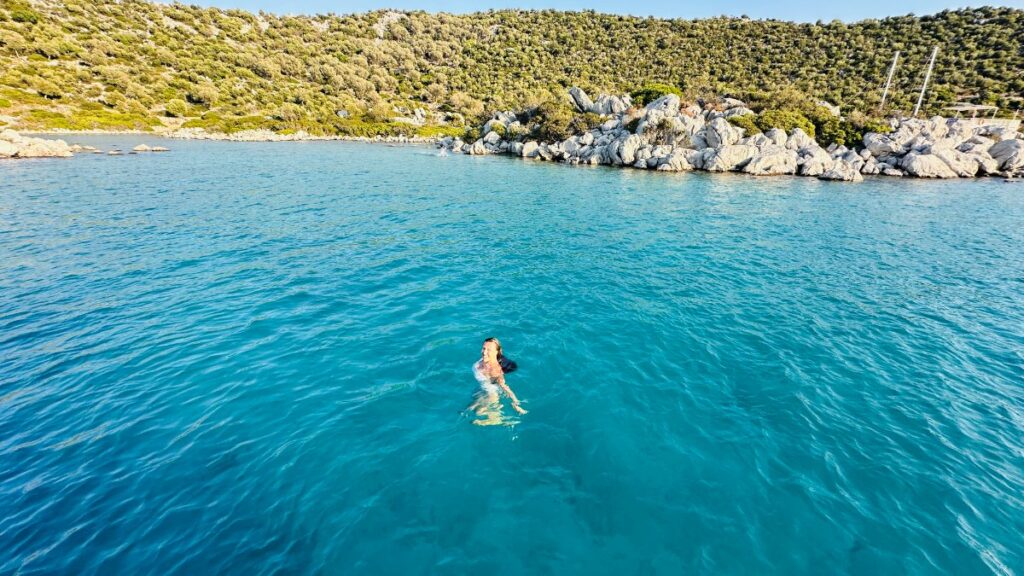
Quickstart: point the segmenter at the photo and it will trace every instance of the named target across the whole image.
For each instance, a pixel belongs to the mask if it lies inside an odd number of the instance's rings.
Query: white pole
[[[897,63],[900,53],[900,51],[896,51],[887,78],[881,101],[879,108],[880,113],[883,111],[884,105],[896,67]]]
[[[938,46],[935,46],[932,53],[930,61],[918,100],[914,110],[913,117],[916,117],[918,113],[928,84],[938,50]]]

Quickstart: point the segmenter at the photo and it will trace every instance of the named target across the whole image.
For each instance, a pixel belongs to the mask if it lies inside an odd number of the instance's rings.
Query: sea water
[[[1024,187],[997,181],[872,179],[859,183],[563,166],[498,157],[438,156],[433,149],[336,142],[254,143],[167,141],[128,136],[74,138],[103,147],[166,144],[171,153],[0,162],[0,574],[987,574],[1024,574]],[[464,410],[480,387],[470,370],[488,336],[496,336],[520,368],[506,379],[529,413],[502,426],[478,427]]]

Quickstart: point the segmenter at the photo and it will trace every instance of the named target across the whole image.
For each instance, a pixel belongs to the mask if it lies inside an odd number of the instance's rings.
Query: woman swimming
[[[486,338],[483,343],[480,360],[473,365],[474,374],[481,385],[481,389],[474,401],[468,408],[475,411],[479,415],[487,415],[494,416],[500,419],[500,412],[495,416],[493,409],[499,406],[499,396],[502,391],[511,399],[513,409],[520,414],[527,414],[526,410],[521,407],[519,400],[505,381],[504,374],[510,372],[516,368],[516,364],[503,355],[500,342],[495,338]]]

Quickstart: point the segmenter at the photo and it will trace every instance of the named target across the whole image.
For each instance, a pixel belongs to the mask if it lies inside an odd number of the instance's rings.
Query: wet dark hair
[[[490,337],[484,340],[484,343],[491,342],[495,343],[497,348],[497,358],[499,365],[504,373],[507,374],[513,372],[518,368],[517,363],[504,355],[500,341],[496,338]]]

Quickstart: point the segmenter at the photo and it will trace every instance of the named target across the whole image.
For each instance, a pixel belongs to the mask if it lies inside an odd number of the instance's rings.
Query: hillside
[[[1006,108],[1018,107],[1024,88],[1024,11],[1006,8],[982,8],[857,22],[803,24],[735,18],[696,20],[641,18],[584,12],[496,11],[466,15],[383,12],[346,16],[291,17],[134,0],[0,1],[0,122],[23,128],[105,129],[184,125],[229,131],[254,127],[356,135],[395,132],[439,133],[487,111],[536,105],[553,99],[565,100],[565,88],[576,84],[594,92],[624,93],[653,82],[679,87],[685,99],[714,94],[735,96],[761,107],[788,108],[818,97],[839,105],[845,113],[873,113],[877,108],[886,71],[895,50],[903,51],[888,113],[912,109],[932,45],[942,47],[924,111],[935,112],[944,104],[965,96]]]

